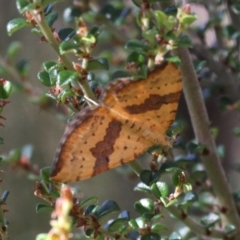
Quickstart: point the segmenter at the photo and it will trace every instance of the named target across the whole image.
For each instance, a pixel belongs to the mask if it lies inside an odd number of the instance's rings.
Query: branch
[[[38,13],[34,13],[35,12],[32,13],[36,22],[42,33],[48,42],[52,47],[60,58],[64,63],[69,70],[74,70],[72,63],[66,56],[66,55],[60,53],[59,48],[59,44],[57,40],[55,38],[53,34],[51,29],[45,20],[43,16],[40,18],[38,15]],[[80,83],[81,88],[85,96],[89,97],[88,98],[93,100],[96,101],[95,95],[94,94],[88,84],[88,81],[86,80],[82,80]]]
[[[209,152],[208,154],[202,155],[202,161],[205,166],[207,174],[212,184],[213,189],[220,204],[222,212],[221,211],[223,222],[226,224],[232,223],[231,224],[235,225],[236,230],[236,234],[240,234],[240,221],[235,204],[234,203],[229,185],[224,171],[219,158],[217,154],[215,143],[210,131],[209,126],[210,121],[209,120],[203,98],[201,90],[193,65],[189,52],[186,48],[180,48],[176,50],[175,49],[175,53],[181,60],[180,68],[181,70],[183,81],[183,89],[185,97],[189,111],[193,128],[197,141],[202,144],[206,146]]]
[[[202,226],[189,216],[184,213],[183,211],[179,210],[176,206],[172,205],[168,207],[167,206],[166,210],[169,211],[172,215],[178,219],[187,226],[188,226],[191,231],[195,231],[194,232],[203,236],[207,236],[212,238],[223,239],[224,239],[225,235],[225,232],[217,230],[212,229],[212,230],[206,228]]]

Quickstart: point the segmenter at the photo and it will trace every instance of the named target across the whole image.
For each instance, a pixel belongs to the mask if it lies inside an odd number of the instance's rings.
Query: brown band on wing
[[[140,114],[145,113],[152,110],[156,110],[160,109],[163,104],[167,104],[176,102],[180,99],[179,98],[181,91],[178,92],[170,93],[166,95],[150,94],[148,98],[147,97],[143,103],[138,105],[136,104],[129,106],[125,107],[125,109],[128,113],[133,114]]]
[[[107,129],[106,130],[106,135],[105,135],[103,140],[98,142],[95,146],[95,147],[90,149],[90,151],[95,158],[96,158],[96,162],[94,167],[93,176],[97,174],[107,170],[108,169],[109,161],[109,157],[114,151],[114,146],[117,139],[119,138],[122,127],[122,125],[119,121],[115,120],[112,120],[109,124]]]
[[[81,124],[85,123],[84,122],[89,120],[93,115],[92,108],[88,107],[85,108],[85,109],[75,115],[74,119],[67,125],[66,129],[62,138],[58,145],[58,147],[56,151],[52,169],[51,173],[51,177],[53,177],[59,174],[64,167],[65,165],[64,159],[61,158],[61,155],[65,152],[63,151],[68,151],[66,146],[68,143],[68,138],[71,137],[72,132]],[[74,156],[72,159],[74,160]]]

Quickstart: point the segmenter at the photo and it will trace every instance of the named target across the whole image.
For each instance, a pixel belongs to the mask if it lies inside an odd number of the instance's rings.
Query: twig
[[[235,225],[236,230],[236,234],[240,234],[240,220],[238,215],[237,210],[232,197],[230,187],[228,183],[227,179],[219,158],[217,154],[215,143],[210,131],[209,126],[209,120],[203,98],[201,90],[196,74],[194,70],[192,61],[189,53],[186,48],[180,48],[176,50],[175,49],[175,53],[181,60],[180,68],[181,70],[183,81],[183,89],[185,97],[189,111],[195,135],[198,142],[206,146],[208,150],[208,154],[202,155],[202,160],[205,166],[207,174],[212,184],[215,193],[221,207],[222,217],[224,224],[231,224]]]
[[[219,230],[211,229],[211,230],[206,228],[202,226],[189,216],[184,213],[174,205],[172,205],[166,208],[172,215],[178,219],[187,226],[188,226],[191,231],[195,231],[194,232],[203,236],[207,236],[212,238],[223,239],[224,239],[225,235],[225,232]]]
[[[36,22],[42,33],[48,42],[52,47],[60,58],[64,63],[69,70],[74,70],[72,63],[66,56],[66,55],[60,53],[59,47],[59,43],[58,42],[55,38],[53,34],[51,29],[45,20],[44,17],[39,18],[38,13],[34,13],[33,11],[33,15]],[[88,84],[87,80],[82,80],[80,84],[82,90],[85,96],[89,97],[88,98],[93,100],[96,101],[96,100],[95,96],[90,87]]]

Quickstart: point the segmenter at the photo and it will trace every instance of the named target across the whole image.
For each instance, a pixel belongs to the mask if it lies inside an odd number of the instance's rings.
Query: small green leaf
[[[158,199],[160,199],[161,195],[161,192],[160,192],[158,187],[156,183],[153,183],[151,186],[151,191],[154,196]]]
[[[160,240],[161,238],[161,236],[157,233],[148,233],[143,235],[142,234],[141,240]]]
[[[131,39],[133,40],[129,40],[125,46],[125,48],[129,51],[135,51],[139,52],[137,51],[142,52],[147,51],[148,48],[147,47],[144,43],[139,40],[135,39]]]
[[[0,79],[0,99],[6,99],[10,96],[12,89],[12,84],[11,82],[4,79]]]
[[[74,81],[78,81],[77,80],[79,77],[79,73],[75,72],[76,71],[66,70],[62,70],[64,71],[60,71],[57,76],[57,84],[63,89],[69,89],[70,85],[74,85]]]
[[[128,223],[128,220],[127,219],[123,219],[119,218],[120,219],[116,219],[111,222],[108,226],[108,228],[107,228],[109,232],[116,232],[125,225],[129,224]]]
[[[128,63],[132,63],[133,62],[139,65],[140,65],[144,64],[146,59],[144,55],[141,53],[139,53],[135,51],[134,51],[128,56],[127,61]]]
[[[136,211],[142,214],[147,213],[152,213],[154,210],[154,203],[152,199],[144,198],[146,199],[142,199],[139,201],[135,202],[134,207]]]
[[[208,227],[206,228],[212,227],[221,220],[219,216],[220,215],[218,215],[214,213],[210,213],[207,215],[202,218],[201,218],[200,222],[203,226]]]
[[[146,219],[144,217],[140,217],[136,219],[136,222],[138,226],[138,228],[144,228],[146,225]]]
[[[36,5],[36,3],[30,3],[29,0],[17,0],[16,2],[16,6],[19,12],[22,14],[26,11],[31,9],[35,9],[34,8]]]
[[[15,41],[13,42],[9,45],[9,46],[7,50],[7,56],[8,62],[13,62],[14,59],[21,48],[21,44],[19,42]]]
[[[105,58],[97,58],[99,59],[94,59],[89,61],[88,64],[87,69],[88,71],[97,70],[108,70],[109,68],[108,60]]]
[[[79,45],[76,43],[71,42],[67,41],[64,41],[60,44],[59,49],[60,53],[63,54],[72,53],[76,54],[80,54],[81,52],[79,48]]]
[[[142,182],[149,186],[154,182],[158,181],[159,177],[160,177],[160,173],[158,172],[153,172],[149,170],[143,170],[140,174],[140,178]]]
[[[85,199],[80,202],[80,206],[83,208],[87,206],[87,205],[91,205],[96,204],[98,203],[98,199],[95,197],[90,197]]]
[[[179,19],[181,23],[186,27],[184,28],[188,28],[193,22],[197,20],[197,15],[195,14],[185,14]]]
[[[43,69],[47,72],[48,72],[48,70],[52,67],[57,65],[57,63],[53,61],[45,61],[44,63],[43,61],[42,67],[43,65]]]
[[[157,182],[156,184],[160,192],[162,197],[168,197],[169,193],[169,188],[167,184],[168,183],[162,182]]]
[[[175,187],[180,185],[181,183],[180,179],[181,179],[182,170],[178,168],[177,168],[172,175],[172,183],[173,183]]]
[[[107,201],[105,201],[99,208],[97,212],[98,219],[105,217],[105,216],[117,211],[120,211],[120,209],[118,205],[115,201],[109,200]]]
[[[138,191],[146,193],[151,193],[151,191],[150,187],[145,184],[141,182],[139,183],[138,183],[136,187],[135,186],[134,191]]]
[[[10,36],[15,32],[25,27],[31,25],[25,20],[27,19],[21,18],[17,18],[15,19],[14,19],[8,22],[7,27],[7,31],[9,36]]]
[[[36,207],[36,211],[37,213],[44,212],[52,212],[54,208],[51,206],[43,204],[37,204]]]
[[[49,75],[46,71],[41,71],[40,73],[39,71],[37,76],[40,81],[44,86],[48,86],[49,87],[54,85],[55,84],[51,82]]]
[[[59,37],[61,40],[62,41],[67,41],[72,38],[75,34],[75,30],[71,28],[65,28],[61,29],[58,33]]]
[[[185,195],[183,199],[179,205],[179,208],[184,209],[182,208],[186,208],[191,205],[193,205],[191,204],[197,201],[197,195],[191,192],[189,192],[186,194]]]
[[[156,233],[160,233],[161,231],[169,229],[164,225],[159,223],[156,223],[151,226],[151,231]]]
[[[98,209],[98,206],[94,205],[88,205],[85,209],[85,210],[84,214],[88,216],[89,215],[95,215]]]
[[[51,182],[50,178],[51,172],[51,167],[45,167],[40,170],[40,174],[41,178],[45,181],[43,182],[50,183]]]
[[[132,229],[137,230],[139,229],[139,226],[136,220],[132,219],[129,221],[129,225]]]
[[[52,12],[45,17],[46,21],[51,28],[55,22],[58,18],[58,13],[56,12]]]
[[[155,18],[155,22],[156,26],[160,29],[165,26],[166,25],[164,25],[167,20],[168,17],[164,12],[156,10],[157,11],[154,11]]]
[[[187,36],[185,35],[183,35],[179,37],[175,42],[176,47],[192,47],[192,43],[191,39]]]

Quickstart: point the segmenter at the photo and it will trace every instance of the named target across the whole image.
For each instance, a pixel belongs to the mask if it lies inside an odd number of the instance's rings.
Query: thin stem
[[[224,224],[231,224],[235,225],[236,230],[237,234],[240,234],[240,221],[235,204],[234,203],[229,185],[224,171],[219,158],[217,154],[216,146],[212,135],[209,128],[210,123],[204,102],[201,90],[193,65],[189,52],[186,48],[180,48],[176,50],[175,49],[175,53],[181,60],[180,68],[181,70],[183,81],[183,87],[184,95],[186,100],[190,115],[193,128],[197,141],[201,144],[206,146],[208,150],[208,154],[203,154],[201,158],[206,169],[206,171],[211,182],[215,193],[221,207],[223,220]]]
[[[212,230],[206,228],[202,226],[189,216],[185,213],[173,205],[170,206],[165,209],[167,210],[174,216],[182,222],[187,226],[188,226],[190,230],[198,234],[205,236],[212,237],[210,238],[224,239],[225,235],[225,232],[224,232],[217,230],[212,229]]]
[[[35,14],[33,13],[35,21],[36,21],[42,33],[48,42],[52,47],[60,58],[63,63],[64,61],[64,63],[69,70],[74,70],[72,63],[66,56],[66,55],[60,53],[59,48],[59,44],[57,40],[55,38],[53,34],[51,29],[45,20],[43,16],[42,17],[38,17],[38,14],[40,13]],[[84,95],[93,100],[96,101],[96,100],[95,96],[90,87],[88,84],[87,79],[86,81],[85,79],[81,81],[80,85]]]

